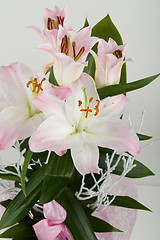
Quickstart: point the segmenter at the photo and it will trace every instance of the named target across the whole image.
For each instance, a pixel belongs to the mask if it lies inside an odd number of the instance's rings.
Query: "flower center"
[[[54,18],[50,19],[52,18],[48,18],[47,25],[48,30],[59,29],[59,25],[61,25],[63,28],[64,18],[65,17],[57,16],[57,20],[56,18],[57,22],[57,25]]]
[[[78,100],[78,107],[79,107],[81,112],[85,112],[85,118],[87,118],[94,115],[95,116],[97,116],[99,112],[100,100],[97,99],[96,101],[97,103],[94,108],[90,108],[90,105],[93,100],[93,98],[92,96],[89,100],[89,102],[87,105],[87,97],[85,87],[83,90],[85,97],[85,108],[82,108],[82,101],[80,100]]]
[[[118,58],[118,59],[122,57],[122,51],[118,49],[119,50],[115,50],[113,53],[114,56]]]
[[[60,47],[61,53],[63,53],[67,55],[68,55],[69,51],[69,46],[70,38],[65,35],[62,39],[61,45]],[[81,48],[77,54],[76,53],[76,44],[73,40],[72,44],[73,54],[72,59],[73,57],[74,61],[76,61],[81,57],[85,50],[85,47],[81,47]]]
[[[33,78],[35,79],[32,78],[31,79],[27,84],[27,88],[29,88],[30,84],[32,84],[32,88],[33,86],[32,91],[33,92],[37,94],[39,94],[40,91],[43,91],[42,84],[46,79],[47,78],[43,78],[39,84],[37,78]]]

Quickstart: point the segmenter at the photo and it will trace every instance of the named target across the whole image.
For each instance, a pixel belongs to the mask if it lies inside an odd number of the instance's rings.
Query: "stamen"
[[[82,101],[80,100],[78,100],[78,107],[81,107],[82,103]]]
[[[90,103],[93,101],[93,97],[92,96],[89,100],[89,104]]]
[[[79,52],[76,56],[77,57],[74,57],[75,62],[76,61],[81,57],[85,50],[85,47],[82,47]]]
[[[95,113],[94,116],[97,116],[99,112],[100,100],[96,100],[97,102],[97,104],[94,109],[97,111]]]
[[[68,46],[68,40],[67,35],[65,35],[62,40],[61,45],[60,49],[61,47],[61,53],[65,53],[67,55],[69,51]]]
[[[118,58],[118,59],[122,57],[122,51],[118,49],[119,50],[114,51],[113,54],[114,56]]]
[[[53,20],[50,18],[48,18],[47,25],[48,30],[50,30],[54,29],[54,27]]]
[[[76,53],[75,46],[76,45],[74,41],[72,42],[73,52],[73,57],[75,58],[76,57]]]
[[[30,80],[27,84],[27,86],[28,88],[30,84],[33,84],[33,87],[32,92],[36,92],[37,94],[41,91],[43,91],[42,84],[44,80],[45,82],[46,78],[43,78],[39,84],[36,77],[35,79],[34,77],[34,80]]]

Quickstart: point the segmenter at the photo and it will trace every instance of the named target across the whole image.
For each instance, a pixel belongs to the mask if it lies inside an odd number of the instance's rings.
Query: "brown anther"
[[[82,101],[80,100],[78,100],[78,106],[79,108],[82,104]]]
[[[89,100],[89,104],[90,103],[93,101],[93,97],[92,96]]]
[[[97,116],[99,112],[100,100],[96,100],[97,102],[97,104],[94,109],[97,111],[95,113],[94,116]]]
[[[73,52],[73,57],[75,58],[76,57],[76,53],[75,46],[76,45],[74,41],[72,42]]]
[[[68,38],[66,34],[62,39],[61,45],[60,49],[61,47],[61,53],[65,53],[67,56],[69,49],[67,48],[68,46]]]
[[[64,20],[64,16],[63,19],[61,16],[57,16],[57,28],[59,28],[58,25],[61,25],[63,27]]]
[[[68,47],[67,49],[66,47],[65,54],[67,55],[69,51]]]
[[[122,51],[118,49],[119,50],[115,50],[113,53],[114,56],[118,58],[118,59],[122,57]]]
[[[26,86],[27,86],[28,89],[29,87],[29,86],[32,82],[33,81],[29,81]]]
[[[42,84],[44,80],[45,82],[46,78],[43,78],[39,84],[38,83],[37,78],[33,78],[35,79],[33,81],[29,81],[27,84],[27,86],[28,88],[30,84],[33,83],[33,87],[32,92],[36,92],[37,94],[41,91],[43,91]]]
[[[74,58],[75,62],[76,61],[81,57],[85,50],[85,47],[82,47],[78,53]]]
[[[47,25],[48,30],[50,30],[54,29],[54,27],[53,22],[51,18],[48,18]]]
[[[85,116],[87,119],[89,112],[92,112],[92,109],[89,108],[89,105],[86,109],[82,109],[79,111],[85,111],[86,112],[86,116]]]

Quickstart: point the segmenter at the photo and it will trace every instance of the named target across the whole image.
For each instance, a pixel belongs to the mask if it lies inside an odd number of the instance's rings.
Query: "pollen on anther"
[[[82,101],[80,100],[78,100],[78,106],[79,108],[82,104]]]

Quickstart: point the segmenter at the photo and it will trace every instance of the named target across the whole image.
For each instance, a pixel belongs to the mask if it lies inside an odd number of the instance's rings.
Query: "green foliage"
[[[54,75],[53,68],[54,67],[50,67],[48,71],[50,72],[49,77],[49,82],[56,86],[59,86]]]
[[[124,94],[131,91],[139,89],[143,87],[144,87],[149,84],[157,78],[160,74],[156,74],[156,75],[151,76],[140,80],[129,83],[111,85],[98,89],[98,93],[100,97],[100,99],[103,99],[107,97],[111,97],[117,95]]]
[[[154,174],[153,172],[144,165],[138,161],[136,160],[134,160],[134,164],[136,164],[136,167],[133,168],[126,176],[126,177],[133,178],[141,178],[149,176],[153,176]],[[107,170],[107,166],[105,162],[106,158],[106,153],[110,154],[109,155],[110,158],[114,150],[102,148],[99,148],[100,152],[99,163],[99,167],[105,170]],[[122,157],[119,163],[116,167],[116,168],[112,173],[117,175],[121,175],[123,171],[123,162]],[[118,154],[115,154],[112,164],[112,167],[115,164],[119,156]]]
[[[144,204],[139,203],[138,201],[130,197],[126,196],[116,196],[116,197],[112,203],[111,204],[111,205],[123,207],[127,208],[136,209],[148,211],[152,212],[151,211],[151,210],[143,205]],[[113,197],[112,195],[111,198]]]
[[[0,238],[15,238],[21,240],[32,240],[37,239],[34,231],[31,224],[30,225],[30,221],[24,221],[10,228],[4,232],[5,233],[0,234]]]
[[[90,223],[80,203],[75,196],[70,190],[66,188],[60,196],[60,200],[61,204],[65,209],[67,212],[67,214],[66,223],[70,230],[75,240],[80,240],[78,239],[85,240],[95,240],[97,239],[92,228]]]
[[[137,133],[137,135],[140,141],[150,140],[152,137],[153,136],[149,136],[142,134]]]
[[[10,203],[7,207],[0,221],[0,229],[2,229],[13,225],[22,220],[28,213],[32,208],[39,198],[40,193],[41,189],[41,185],[42,181],[43,181],[45,168],[47,166],[42,166],[44,167],[39,168],[33,175],[29,181],[26,185],[26,193],[27,197],[25,197],[22,190],[17,194],[17,195]]]
[[[25,185],[25,180],[28,167],[29,164],[32,157],[32,153],[33,154],[30,150],[30,148],[27,153],[26,157],[24,161],[21,173],[21,179],[22,189],[25,196],[26,196]]]
[[[54,153],[51,154],[49,161],[46,167],[45,175],[43,183],[42,188],[40,199],[40,202],[43,203],[43,204],[51,201],[59,196],[67,185],[68,185],[73,173],[74,167],[70,153],[69,149],[66,154],[60,157]]]
[[[96,232],[122,232],[122,231],[114,227],[108,223],[98,218],[94,217],[90,215],[91,216],[88,216],[89,221],[95,233]]]

